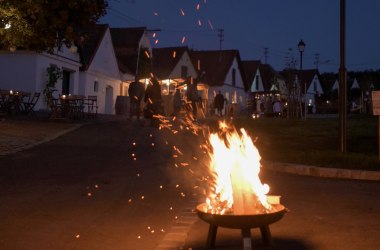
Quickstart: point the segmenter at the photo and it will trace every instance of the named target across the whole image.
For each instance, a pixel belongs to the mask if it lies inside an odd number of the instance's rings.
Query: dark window
[[[94,83],[94,92],[98,92],[98,89],[99,85],[97,80],[95,80]]]
[[[70,94],[70,72],[65,70],[63,70],[62,79],[62,93],[63,95],[67,95]]]
[[[232,86],[234,86],[235,88],[236,84],[236,69],[233,69],[232,72]]]
[[[188,67],[186,66],[181,66],[181,78],[186,79],[188,75]]]

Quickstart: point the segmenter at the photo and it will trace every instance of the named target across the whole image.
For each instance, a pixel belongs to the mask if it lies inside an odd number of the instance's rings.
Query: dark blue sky
[[[303,60],[303,69],[315,68],[315,54],[319,53],[319,71],[324,72],[337,72],[339,68],[339,0],[197,0],[109,0],[110,7],[106,16],[101,19],[101,23],[107,23],[112,27],[137,27],[145,26],[149,29],[161,29],[157,33],[158,45],[154,44],[154,39],[151,40],[154,47],[180,46],[185,45],[198,50],[207,49],[219,49],[218,29],[224,29],[224,40],[222,44],[222,49],[238,49],[243,60],[261,60],[265,63],[264,48],[268,48],[267,62],[271,64],[278,70],[282,70],[285,66],[286,61],[293,57],[297,62],[298,69],[300,56],[297,45],[301,38],[306,44]],[[346,0],[347,35],[346,40],[346,61],[348,70],[380,69],[380,0]],[[185,43],[181,42],[185,36]]]

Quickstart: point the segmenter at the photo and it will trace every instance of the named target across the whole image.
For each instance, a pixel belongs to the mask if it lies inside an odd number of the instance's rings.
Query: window
[[[98,92],[98,89],[99,85],[97,80],[94,81],[94,85],[93,88],[94,86],[93,90],[94,92]]]
[[[234,86],[235,88],[236,84],[236,69],[233,69],[232,72],[232,86]]]
[[[186,79],[188,76],[188,67],[186,66],[181,66],[181,78]]]

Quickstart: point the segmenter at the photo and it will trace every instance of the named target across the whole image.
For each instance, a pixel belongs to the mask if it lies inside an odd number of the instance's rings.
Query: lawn
[[[248,132],[256,141],[255,143],[258,148],[263,160],[310,165],[324,167],[374,170],[380,170],[378,151],[378,117],[370,115],[349,115],[346,124],[347,128],[346,132],[347,140],[347,154],[340,153],[339,126],[339,120],[337,117],[331,118],[310,118],[306,120],[291,120],[280,118],[262,118],[258,119],[240,118],[234,120],[234,126],[245,128]]]

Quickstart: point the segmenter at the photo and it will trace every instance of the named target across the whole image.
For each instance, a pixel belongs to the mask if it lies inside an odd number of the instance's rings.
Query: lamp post
[[[298,49],[300,53],[300,95],[301,93],[302,75],[302,65],[303,53],[306,45],[302,39],[301,39],[298,44]],[[305,107],[304,114],[304,119],[306,119],[306,88],[306,84],[305,82],[305,86],[304,103],[304,109]],[[301,118],[302,116],[302,105],[300,105],[301,113]]]

